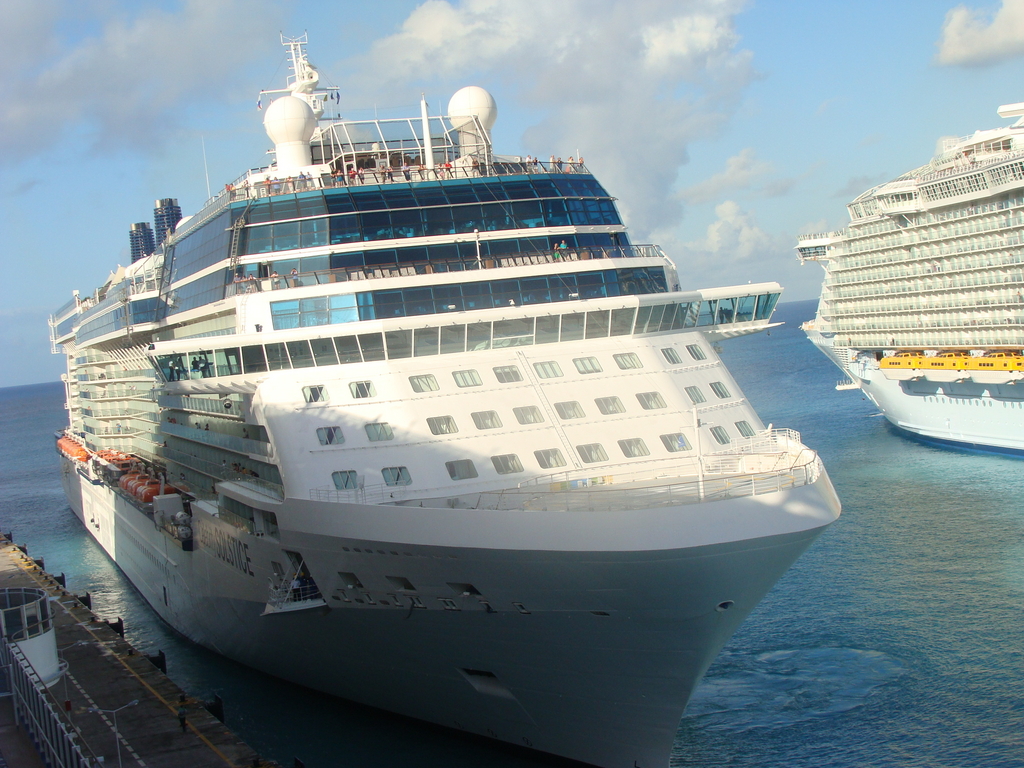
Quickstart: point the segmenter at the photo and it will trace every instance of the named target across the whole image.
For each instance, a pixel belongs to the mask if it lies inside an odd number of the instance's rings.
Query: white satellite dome
[[[264,127],[269,137],[275,144],[298,141],[310,141],[316,126],[316,121],[312,109],[308,103],[299,97],[289,95],[278,98],[269,105],[264,116]]]
[[[478,86],[467,86],[456,92],[449,101],[447,112],[453,127],[459,129],[471,123],[473,117],[478,117],[485,130],[489,132],[495,123],[497,116],[497,107],[493,96],[486,90]]]
[[[313,109],[307,102],[300,98],[289,95],[274,100],[268,107],[263,121],[265,129],[270,139],[274,142],[278,168],[284,170],[301,168],[311,164],[310,140],[317,124]]]

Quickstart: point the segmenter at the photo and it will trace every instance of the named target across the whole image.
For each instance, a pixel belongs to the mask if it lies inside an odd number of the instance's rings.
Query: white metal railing
[[[184,425],[164,422],[161,428],[164,433],[246,454],[260,455],[266,457],[271,454],[271,448],[269,443],[235,436],[213,431],[196,428]]]
[[[579,261],[626,258],[665,258],[662,249],[656,245],[643,244],[627,246],[599,246],[532,252],[521,252],[487,256],[424,260],[399,264],[333,268],[281,276],[239,280],[225,286],[225,297],[334,283],[456,271],[456,272]]]
[[[91,768],[95,763],[95,755],[87,756],[80,745],[73,726],[66,722],[48,694],[48,690],[20,649],[5,638],[0,638],[0,661],[7,671],[16,720],[26,729],[45,765],[55,768]]]
[[[311,500],[335,503],[392,504],[419,498],[427,506],[457,506],[481,509],[542,509],[547,511],[592,510],[596,509],[620,511],[694,503],[775,492],[815,482],[824,470],[816,453],[801,444],[798,431],[780,429],[760,433],[713,453],[704,454],[693,462],[691,475],[665,481],[663,461],[647,465],[621,464],[586,470],[547,475],[526,481],[512,489],[453,495],[449,489],[410,489],[406,487],[373,485],[349,490],[322,488],[309,490]]]
[[[202,398],[168,395],[160,395],[158,401],[160,406],[167,408],[238,417],[242,416],[242,407],[240,402],[226,398],[222,399]]]

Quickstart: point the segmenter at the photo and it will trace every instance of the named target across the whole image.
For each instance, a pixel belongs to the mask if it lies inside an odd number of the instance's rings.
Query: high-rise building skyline
[[[154,233],[148,222],[139,222],[131,224],[129,235],[130,242],[131,262],[133,263],[153,253],[155,249]]]
[[[177,224],[182,218],[181,209],[176,198],[164,198],[155,201],[154,214],[154,232],[156,244],[162,244],[168,232],[173,233]]]

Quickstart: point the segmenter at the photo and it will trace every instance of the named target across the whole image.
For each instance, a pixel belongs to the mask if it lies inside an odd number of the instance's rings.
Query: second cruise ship
[[[157,238],[90,295],[77,294],[51,318],[54,350],[66,356],[69,427],[58,436],[65,491],[76,514],[160,616],[197,643],[265,672],[343,697],[454,728],[609,768],[664,768],[688,697],[723,644],[794,560],[839,515],[839,504],[818,456],[792,430],[765,428],[716,353],[714,342],[766,329],[782,289],[775,283],[704,289],[680,288],[677,271],[657,246],[631,243],[611,197],[581,161],[494,155],[489,135],[497,110],[488,92],[469,87],[454,95],[445,114],[360,122],[325,117],[337,92],[321,87],[300,40],[288,40],[293,74],[263,114],[277,162],[241,175],[194,215],[178,221],[173,199],[158,201]]]
[[[1024,188],[1024,103],[999,108],[1001,118],[1019,118],[1015,124],[942,141],[940,152],[929,163],[865,192],[848,205],[851,223],[842,231],[801,236],[797,249],[801,259],[821,262],[826,274],[816,318],[804,326],[810,339],[850,377],[845,386],[862,389],[894,426],[924,441],[960,448],[1024,455]]]

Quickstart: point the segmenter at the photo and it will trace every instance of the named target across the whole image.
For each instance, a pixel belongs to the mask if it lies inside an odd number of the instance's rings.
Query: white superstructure
[[[294,82],[266,111],[278,164],[248,172],[177,228],[158,253],[115,273],[90,297],[77,296],[51,320],[55,350],[68,354],[69,429],[58,439],[67,494],[76,513],[160,615],[191,639],[241,662],[320,690],[452,727],[603,766],[665,766],[687,698],[722,645],[788,566],[840,512],[822,462],[793,432],[765,428],[716,354],[713,342],[767,329],[781,288],[773,283],[698,290],[680,287],[673,265],[656,246],[631,244],[611,198],[583,165],[494,155],[489,134],[498,110],[483,88],[460,90],[444,115],[359,123],[326,117],[333,92],[317,90],[301,41],[292,41]]]
[[[827,272],[816,318],[804,326],[810,338],[871,398],[894,425],[924,439],[962,447],[1009,452],[1024,451],[1024,393],[1021,352],[1024,343],[1024,119],[1014,125],[941,141],[940,152],[930,163],[865,192],[848,206],[852,223],[842,231],[801,236],[797,250],[802,259],[819,261]],[[1000,107],[1000,117],[1024,116],[1024,104]]]

